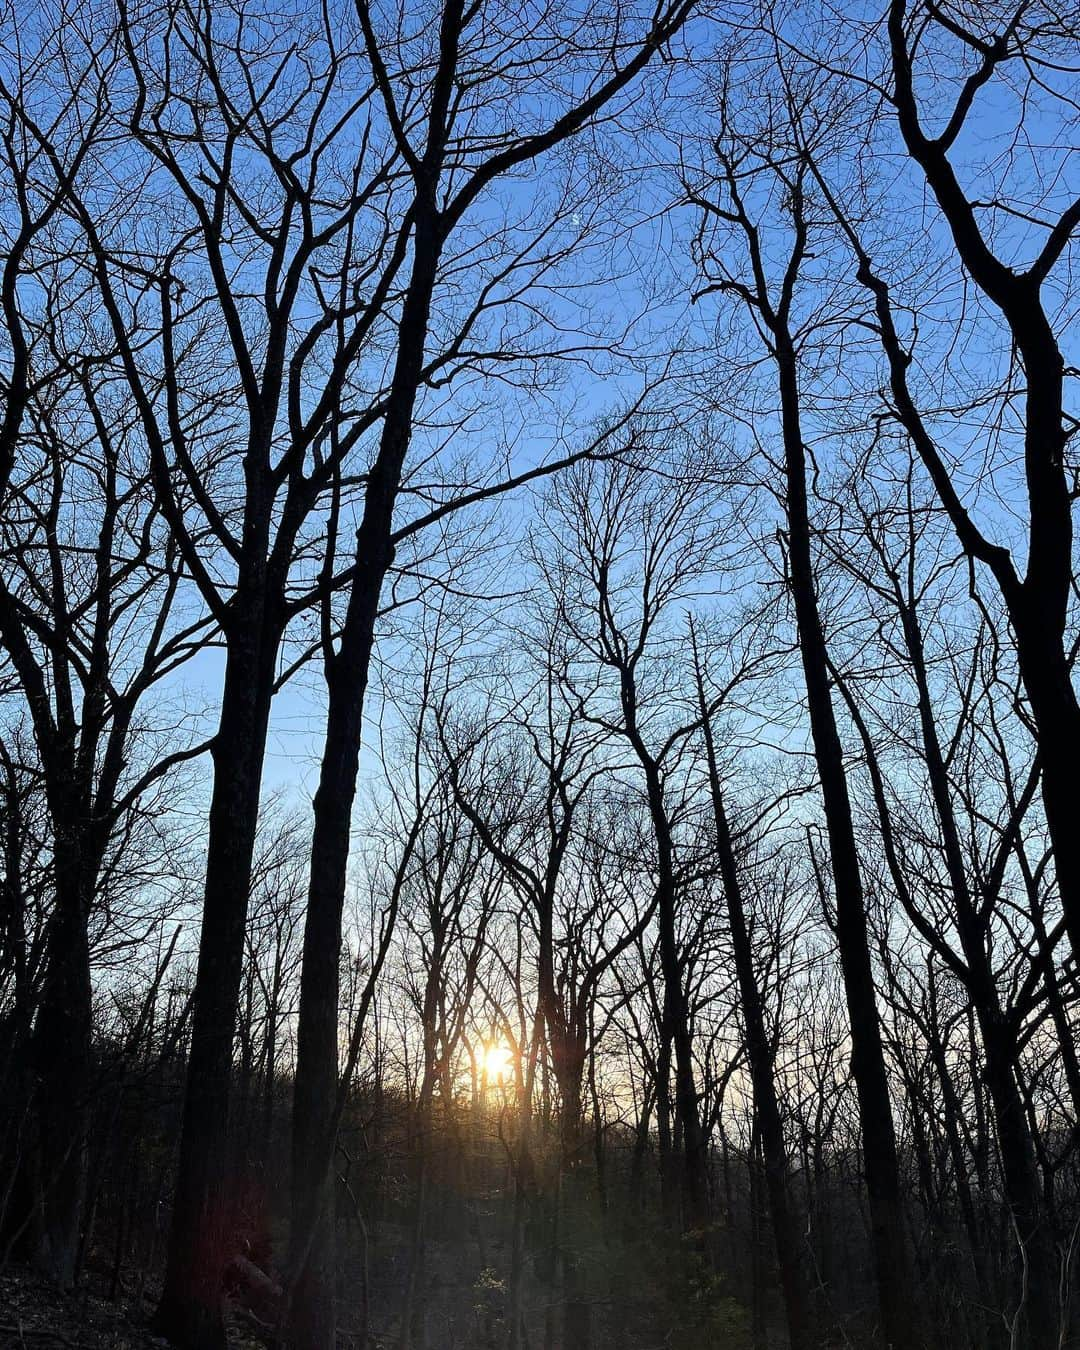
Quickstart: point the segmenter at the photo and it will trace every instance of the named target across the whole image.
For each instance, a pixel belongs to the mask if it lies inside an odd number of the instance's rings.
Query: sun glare
[[[505,1082],[511,1077],[512,1069],[512,1053],[506,1045],[495,1043],[485,1046],[484,1057],[484,1069],[487,1082],[501,1084]]]

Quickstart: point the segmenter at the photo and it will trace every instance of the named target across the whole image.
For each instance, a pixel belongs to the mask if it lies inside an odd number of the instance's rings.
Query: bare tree
[[[552,522],[565,528],[564,550],[543,563],[560,621],[573,640],[573,665],[568,679],[589,681],[580,693],[585,717],[628,746],[643,777],[653,835],[659,956],[663,982],[663,1006],[658,1067],[659,1108],[664,1111],[674,1054],[675,1112],[683,1140],[684,1229],[701,1234],[707,1219],[706,1155],[695,1075],[683,957],[679,951],[678,922],[680,879],[675,849],[679,760],[701,719],[693,714],[679,722],[671,673],[670,631],[665,628],[675,604],[692,598],[720,557],[715,514],[721,482],[719,460],[707,454],[694,466],[676,453],[665,463],[662,454],[652,462],[614,461],[579,467],[563,480],[553,500]],[[670,1156],[663,1159],[665,1192],[673,1203],[677,1189]],[[593,683],[589,663],[610,681]]]
[[[848,779],[830,683],[828,650],[817,591],[807,479],[807,455],[800,390],[800,345],[814,324],[796,311],[802,269],[813,248],[813,207],[808,189],[812,179],[797,137],[790,135],[791,109],[801,94],[781,79],[776,122],[745,138],[730,125],[726,92],[721,93],[721,132],[715,145],[719,165],[714,194],[687,182],[688,198],[703,213],[697,253],[704,272],[702,290],[733,295],[745,308],[775,369],[779,407],[778,439],[782,455],[786,575],[795,614],[809,720],[825,815],[836,909],[835,928],[848,1005],[852,1042],[852,1073],[858,1093],[870,1204],[882,1336],[896,1348],[919,1343],[914,1323],[895,1131],[877,1007],[864,894]],[[780,205],[768,234],[753,214],[757,192]],[[782,232],[778,262],[773,260],[771,233],[776,223]],[[742,253],[730,256],[727,236]]]

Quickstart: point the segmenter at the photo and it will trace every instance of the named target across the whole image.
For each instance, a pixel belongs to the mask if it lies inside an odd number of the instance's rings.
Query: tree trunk
[[[574,1052],[564,1060],[561,1089],[563,1113],[561,1125],[560,1177],[557,1191],[563,1216],[559,1225],[563,1278],[563,1350],[590,1350],[592,1338],[591,1308],[582,1290],[577,1234],[586,1211],[586,1198],[582,1162],[582,1081],[584,1066],[584,1045],[578,1042]]]
[[[224,1350],[221,1278],[232,1253],[232,1202],[225,1166],[233,1044],[239,998],[250,877],[258,820],[260,785],[280,628],[249,614],[232,631],[226,668],[220,728],[213,746],[214,782],[209,814],[204,909],[195,987],[179,1163],[163,1293],[153,1323],[155,1330],[185,1350]]]
[[[660,769],[642,740],[637,725],[637,697],[633,674],[625,667],[621,672],[623,710],[628,736],[644,772],[653,834],[657,851],[657,899],[658,947],[663,985],[659,1068],[658,1107],[664,1106],[673,1051],[675,1073],[674,1118],[682,1137],[682,1231],[696,1234],[702,1242],[708,1219],[706,1148],[698,1107],[688,1003],[685,995],[676,931],[677,904],[673,838],[665,804]],[[669,1208],[673,1201],[673,1168],[676,1155],[661,1129],[661,1179]]]
[[[871,1217],[872,1242],[883,1345],[894,1350],[906,1350],[919,1344],[903,1223],[896,1144],[868,940],[868,927],[843,754],[830,691],[827,651],[815,589],[807,498],[805,449],[801,431],[796,353],[789,337],[783,329],[776,334],[785,465],[790,577],[815,755],[822,791],[835,891],[836,931],[851,1031],[851,1066],[858,1099]]]
[[[328,1202],[328,1175],[333,1156],[337,1089],[338,958],[341,944],[341,922],[362,731],[362,718],[381,586],[394,557],[391,535],[394,506],[411,435],[439,254],[432,203],[417,216],[413,269],[400,323],[397,358],[376,461],[368,477],[363,517],[357,534],[354,578],[337,652],[326,653],[327,728],[314,809],[310,880],[302,963],[293,1124],[293,1204],[290,1261],[292,1275],[287,1342],[297,1350],[335,1350],[333,1221]]]
[[[710,718],[707,711],[703,681],[695,650],[695,665],[714,814],[716,844],[726,903],[753,1087],[754,1106],[774,1240],[784,1298],[791,1350],[804,1350],[813,1343],[809,1291],[800,1249],[797,1218],[790,1197],[788,1159],[774,1077],[774,1062],[756,975],[739,874],[720,783]]]
[[[38,1183],[41,1189],[41,1247],[38,1259],[50,1277],[65,1289],[74,1283],[87,1181],[86,1139],[91,1071],[91,985],[87,931],[88,903],[83,891],[78,849],[64,843],[61,835],[56,847],[56,907],[50,927],[47,974],[34,1033],[34,1058],[37,1079],[36,1112],[39,1124]]]

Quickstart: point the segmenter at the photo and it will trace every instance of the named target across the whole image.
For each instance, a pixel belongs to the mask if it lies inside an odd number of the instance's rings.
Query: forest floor
[[[92,1276],[86,1287],[64,1294],[40,1276],[24,1268],[11,1266],[0,1270],[0,1350],[50,1350],[54,1346],[66,1350],[167,1350],[167,1341],[150,1333],[148,1325],[153,1306],[148,1301],[139,1309],[131,1298],[110,1300],[94,1289]],[[229,1344],[239,1350],[263,1346],[263,1342],[250,1335],[230,1315]]]

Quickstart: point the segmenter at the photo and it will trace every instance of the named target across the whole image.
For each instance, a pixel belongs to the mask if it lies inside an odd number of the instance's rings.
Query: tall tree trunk
[[[196,977],[178,1171],[163,1293],[152,1325],[183,1350],[221,1350],[226,1345],[221,1300],[222,1274],[231,1254],[232,1192],[225,1169],[233,1046],[240,989],[250,877],[258,820],[260,787],[280,626],[259,610],[238,618],[229,639],[219,731],[212,748],[214,779],[209,815],[203,920]]]
[[[563,1350],[590,1350],[592,1339],[591,1307],[582,1288],[577,1236],[586,1211],[587,1196],[582,1158],[582,1082],[584,1067],[584,1044],[579,1038],[570,1036],[576,1046],[564,1059],[561,1085],[562,1109],[560,1149],[560,1176],[557,1190],[562,1214],[559,1224],[563,1280]]]
[[[747,924],[740,877],[721,788],[712,730],[695,642],[695,670],[713,806],[717,853],[723,883],[753,1088],[754,1106],[774,1240],[784,1298],[791,1350],[804,1350],[813,1344],[809,1290],[801,1254],[797,1220],[789,1189],[789,1167],[774,1076],[774,1059],[766,1025]]]
[[[37,1257],[51,1278],[63,1287],[71,1287],[75,1277],[87,1180],[87,1128],[91,1079],[91,986],[87,925],[90,901],[84,891],[85,875],[76,829],[59,824],[55,852],[55,908],[49,930],[46,978],[35,1026],[33,1054],[36,1080],[36,1113],[39,1124],[38,1183],[41,1189],[41,1247]]]
[[[1073,952],[1080,959],[1080,832],[1075,829],[1075,768],[1080,759],[1080,706],[1073,683],[1067,632],[1073,582],[1073,486],[1066,460],[1065,361],[1042,297],[1043,283],[1077,225],[1069,210],[1046,241],[1047,256],[1023,273],[996,257],[948,156],[953,137],[927,136],[921,124],[914,69],[915,40],[908,41],[908,0],[890,0],[888,19],[897,123],[911,158],[920,166],[951,233],[956,252],[970,276],[1003,317],[1022,364],[1024,380],[1024,468],[1028,502],[1027,567],[1022,579],[1017,575],[1008,549],[991,544],[979,531],[964,506],[907,387],[909,360],[893,325],[887,285],[877,277],[857,240],[861,279],[874,296],[898,414],[924,462],[966,553],[990,567],[1006,603],[1014,632],[1019,668],[1035,725],[1042,763],[1042,796],[1062,905]],[[1004,54],[1004,48],[984,70],[987,78]]]
[[[679,1216],[678,1164],[672,1132],[673,1108],[671,1089],[672,1041],[665,1022],[661,1016],[657,1060],[657,1084],[656,1103],[657,1125],[657,1145],[661,1208],[665,1223],[672,1228],[677,1228]]]
[[[432,201],[418,215],[412,276],[402,310],[397,358],[376,461],[368,477],[364,511],[356,541],[355,574],[337,652],[326,652],[327,710],[326,736],[315,800],[309,890],[303,949],[293,1114],[293,1195],[290,1257],[291,1277],[288,1341],[297,1350],[333,1350],[335,1340],[333,1220],[328,1202],[329,1174],[334,1146],[337,1081],[338,965],[352,813],[359,763],[364,705],[381,586],[394,557],[391,536],[394,505],[411,436],[440,247]]]
[[[691,1031],[676,930],[677,900],[673,836],[665,802],[660,767],[646,746],[637,725],[637,691],[633,672],[625,666],[620,672],[622,703],[627,735],[644,773],[651,824],[657,853],[657,904],[658,948],[663,986],[660,1034],[658,1108],[663,1108],[672,1060],[675,1069],[674,1120],[682,1142],[682,1230],[698,1234],[701,1242],[708,1219],[708,1193],[705,1138],[701,1123],[695,1077]],[[669,1207],[673,1199],[672,1170],[676,1156],[661,1127],[661,1179]]]
[[[751,1331],[752,1350],[768,1350],[768,1335],[766,1325],[766,1300],[764,1246],[762,1231],[761,1178],[762,1167],[759,1132],[754,1128],[747,1157],[748,1189],[748,1225],[750,1241]]]
[[[796,617],[813,745],[823,799],[835,892],[836,932],[851,1032],[851,1066],[858,1099],[871,1219],[872,1244],[883,1345],[895,1350],[918,1346],[919,1339],[904,1230],[895,1134],[869,947],[867,918],[843,754],[830,690],[827,648],[817,600],[811,549],[806,480],[806,454],[801,429],[796,352],[784,325],[775,332],[785,466],[790,582]]]

